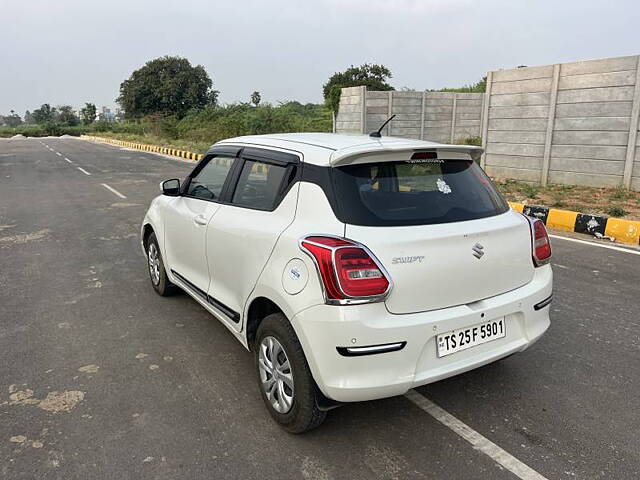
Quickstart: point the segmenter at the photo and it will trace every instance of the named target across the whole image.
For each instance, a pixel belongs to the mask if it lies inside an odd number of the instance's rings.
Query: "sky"
[[[398,89],[405,87],[419,90],[460,86],[478,81],[488,70],[640,54],[639,1],[541,0],[232,0],[112,0],[106,1],[76,0],[0,0],[0,115],[12,109],[21,115],[44,104],[81,106],[86,102],[115,107],[120,83],[148,60],[165,55],[179,55],[205,67],[224,103],[249,100],[251,92],[259,90],[263,100],[274,103],[287,100],[322,102],[322,85],[334,72],[367,62],[385,64],[393,73],[391,84]]]

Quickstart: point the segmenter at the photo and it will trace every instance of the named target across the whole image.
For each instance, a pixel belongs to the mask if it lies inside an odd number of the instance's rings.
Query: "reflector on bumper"
[[[406,340],[402,342],[399,342],[379,345],[352,347],[336,347],[337,351],[343,356],[357,356],[370,355],[382,353],[386,353],[396,351],[403,349],[406,344]]]

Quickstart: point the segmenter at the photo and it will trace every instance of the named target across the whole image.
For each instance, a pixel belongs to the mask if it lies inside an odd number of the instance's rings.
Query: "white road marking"
[[[59,152],[54,152],[57,154],[55,155],[61,156],[63,155]]]
[[[546,477],[537,472],[477,432],[461,421],[414,390],[409,390],[404,396],[424,411],[458,435],[470,443],[474,449],[484,453],[500,465],[514,474],[522,480],[546,480]]]
[[[87,175],[91,175],[91,173],[90,173],[84,169],[80,167],[78,167],[76,168],[82,172]]]
[[[108,185],[109,184],[102,183],[101,185],[105,188],[113,193],[119,197],[123,199],[126,199],[127,197],[119,192],[115,189]]]
[[[72,162],[71,160],[66,157],[64,157],[64,160],[71,164]]]
[[[640,255],[640,251],[619,247],[597,243],[592,242],[584,240],[576,239],[557,235],[549,234],[549,238],[561,239],[574,242],[602,248],[614,250],[632,254]]]

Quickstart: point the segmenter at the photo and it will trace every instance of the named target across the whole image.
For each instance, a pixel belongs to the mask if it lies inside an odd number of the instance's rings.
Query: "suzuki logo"
[[[476,243],[472,248],[473,254],[476,258],[480,259],[484,254],[483,248],[484,249],[483,245]]]

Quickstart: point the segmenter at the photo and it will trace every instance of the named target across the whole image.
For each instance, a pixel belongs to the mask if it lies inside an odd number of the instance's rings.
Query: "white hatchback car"
[[[303,432],[319,425],[329,409],[340,404],[400,395],[413,388],[461,373],[527,349],[549,328],[549,307],[552,296],[551,248],[544,224],[511,210],[476,162],[482,149],[403,139],[311,133],[238,137],[216,143],[183,182],[173,178],[162,183],[163,194],[153,200],[142,225],[142,245],[147,257],[153,289],[166,296],[174,285],[185,291],[226,326],[255,356],[256,375],[264,401],[272,417],[290,432]]]

